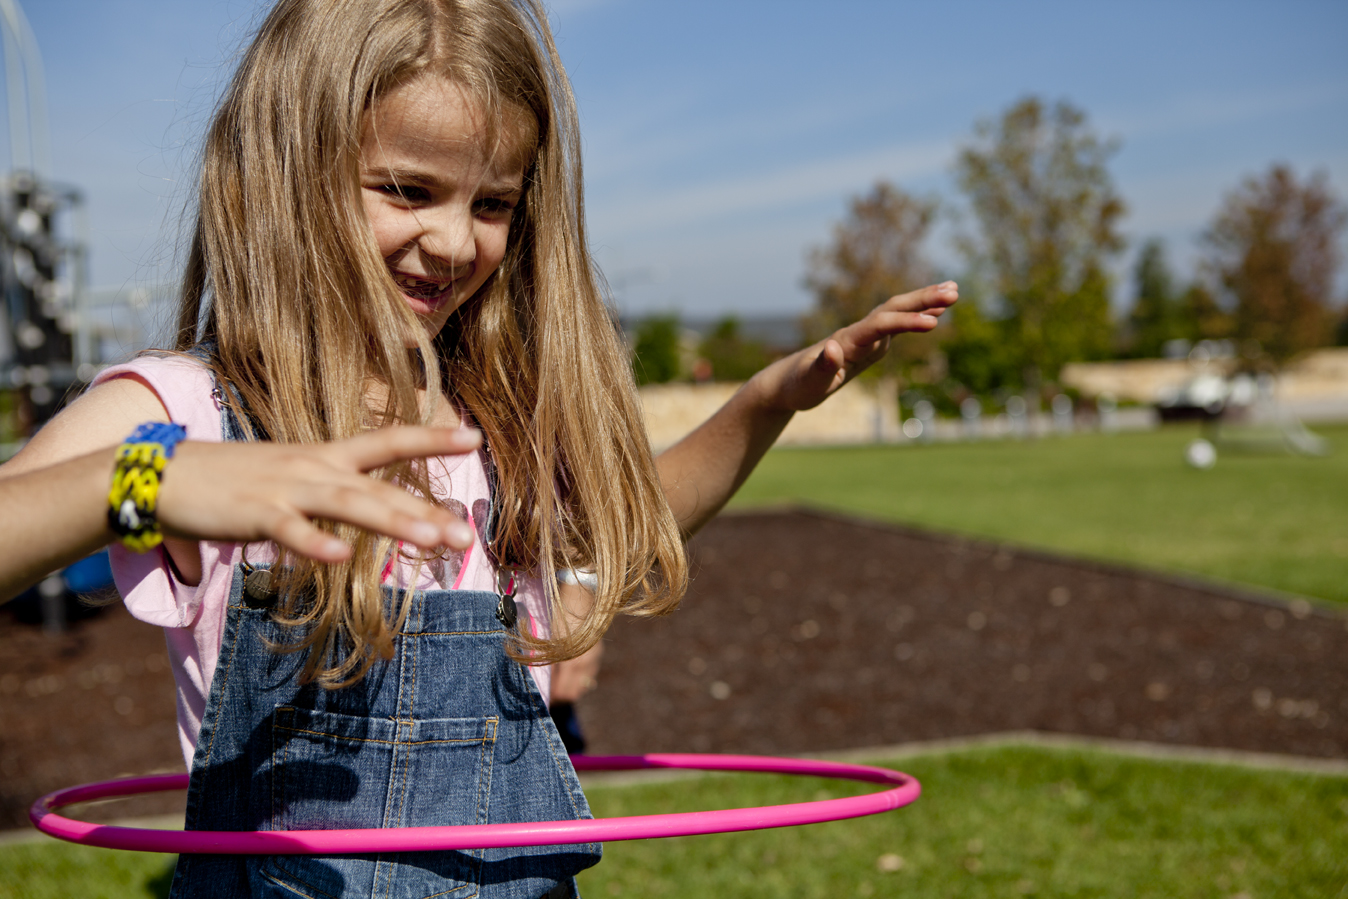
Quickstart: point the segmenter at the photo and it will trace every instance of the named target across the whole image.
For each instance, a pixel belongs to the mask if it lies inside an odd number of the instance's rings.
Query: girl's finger
[[[457,549],[466,549],[473,541],[474,534],[471,527],[448,512],[431,505],[394,485],[360,476],[355,481],[335,485],[330,483],[304,485],[296,491],[292,501],[297,510],[308,517],[319,517],[339,521],[428,548],[444,545]]]
[[[332,444],[327,448],[335,457],[343,459],[360,471],[370,471],[396,462],[442,455],[455,455],[471,452],[481,446],[481,432],[471,428],[437,428],[410,426],[385,428]]]
[[[829,383],[837,373],[843,369],[846,363],[846,353],[844,348],[838,340],[830,338],[823,344],[808,370],[808,377],[823,383]]]
[[[902,311],[917,311],[931,307],[947,307],[958,301],[958,285],[951,280],[940,284],[931,285],[912,292],[891,297],[879,308],[890,308]]]
[[[278,544],[300,555],[325,563],[334,563],[344,561],[350,557],[352,551],[350,546],[336,537],[321,530],[302,515],[278,513],[264,530],[264,535]]]
[[[853,347],[868,349],[879,341],[899,333],[929,331],[937,326],[938,320],[927,312],[887,311],[876,310],[861,321],[839,332],[839,337],[844,337]]]

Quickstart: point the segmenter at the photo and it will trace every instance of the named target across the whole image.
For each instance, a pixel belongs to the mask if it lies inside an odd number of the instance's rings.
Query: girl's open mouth
[[[401,291],[409,298],[432,304],[438,302],[451,294],[454,289],[454,282],[443,283],[420,278],[391,270],[390,273]]]

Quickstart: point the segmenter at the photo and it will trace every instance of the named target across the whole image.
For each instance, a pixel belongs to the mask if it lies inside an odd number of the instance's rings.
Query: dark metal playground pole
[[[85,309],[86,253],[83,242],[67,235],[74,233],[73,220],[84,204],[79,190],[54,183],[48,176],[48,134],[41,62],[34,36],[16,0],[0,0],[0,38],[3,46],[5,91],[9,127],[10,173],[0,179],[0,391],[10,392],[15,420],[0,459],[7,458],[93,376],[91,337]],[[59,575],[53,575],[39,586],[45,627],[50,633],[64,630],[66,585]]]

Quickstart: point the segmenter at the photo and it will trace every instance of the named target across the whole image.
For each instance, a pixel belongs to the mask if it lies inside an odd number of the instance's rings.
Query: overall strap
[[[217,368],[218,348],[214,340],[206,340],[192,346],[185,352],[200,361],[211,371],[215,384],[212,394],[221,409],[222,439],[226,442],[254,440],[269,441],[270,436],[251,412],[237,387],[222,376]]]

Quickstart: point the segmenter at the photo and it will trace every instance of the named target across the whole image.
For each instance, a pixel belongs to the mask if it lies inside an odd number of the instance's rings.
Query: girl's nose
[[[445,209],[423,214],[422,219],[423,231],[417,242],[423,252],[449,267],[459,267],[474,262],[476,255],[472,210]]]

